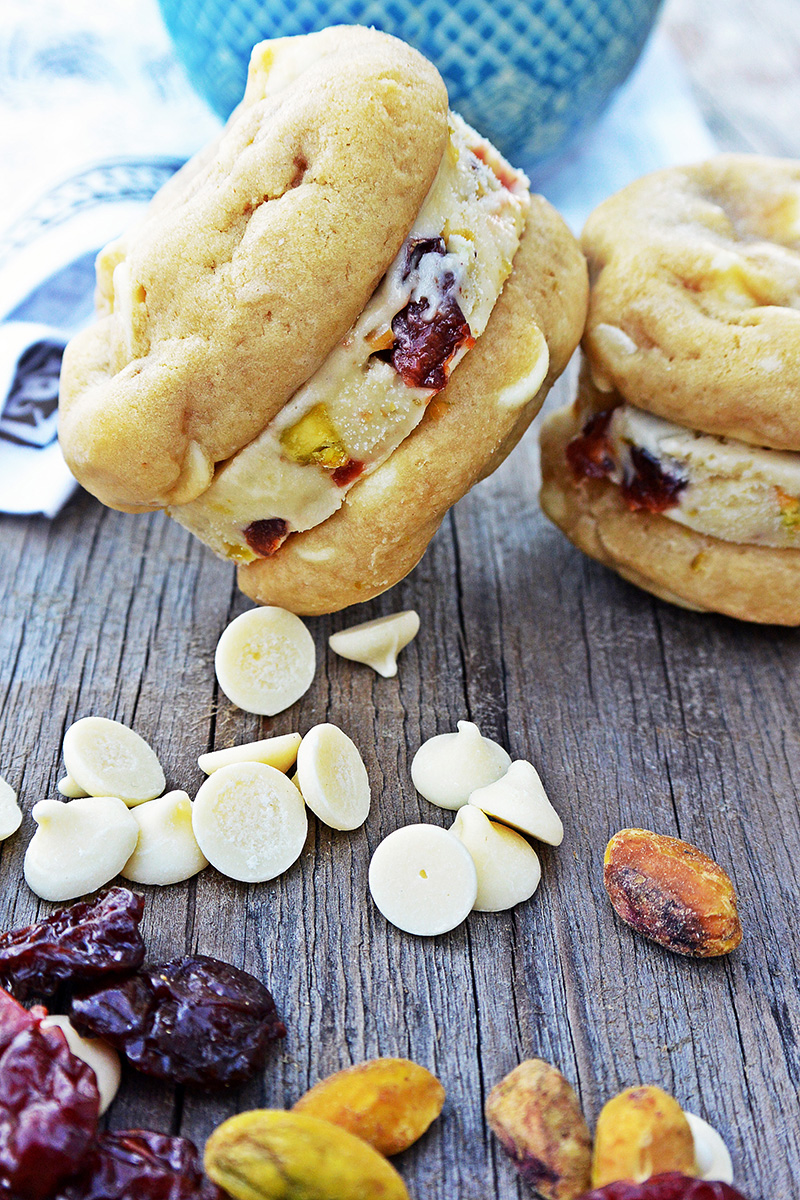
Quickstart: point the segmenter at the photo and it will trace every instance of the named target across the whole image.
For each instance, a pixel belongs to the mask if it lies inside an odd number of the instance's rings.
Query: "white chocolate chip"
[[[16,791],[0,776],[0,841],[4,840],[16,832],[22,822],[22,812],[18,805]]]
[[[292,782],[280,771],[262,763],[241,763],[219,768],[202,785],[193,804],[193,830],[202,852],[217,869],[231,878],[245,882],[262,882],[273,878],[289,868],[299,856],[306,838],[308,823],[302,795]]]
[[[77,721],[67,730],[64,738],[63,753],[68,775],[74,784],[91,797],[117,797],[130,806],[152,799],[164,792],[165,776],[157,757],[146,741],[136,732],[119,722],[102,717],[90,716]]]
[[[477,807],[466,805],[460,809],[450,830],[467,848],[475,864],[478,881],[478,890],[474,908],[478,911],[502,911],[530,898],[537,889],[541,876],[539,859],[534,850],[521,835],[504,826],[490,821]]]
[[[192,805],[188,793],[181,791],[173,791],[130,810],[138,826],[138,840],[134,851],[120,872],[127,879],[136,883],[162,886],[181,882],[193,876],[209,864],[199,847],[192,826]]]
[[[477,726],[471,722],[458,721],[458,733],[438,735],[425,742],[416,753],[412,762],[411,773],[414,785],[424,798],[442,808],[454,810],[466,804],[472,791],[494,782],[506,773],[511,762],[510,755],[495,742],[482,736]]]
[[[435,825],[415,824],[397,829],[381,842],[373,855],[369,869],[369,886],[375,904],[386,919],[404,931],[421,936],[436,936],[455,928],[467,917],[475,902],[478,884],[475,865],[466,847],[447,831]]]
[[[469,797],[469,803],[477,807],[489,816],[539,840],[555,846],[561,845],[564,833],[563,824],[549,801],[537,771],[530,763],[524,760],[517,760],[511,764],[506,774],[498,781],[472,791]]]
[[[114,797],[87,797],[65,802],[44,799],[35,805],[31,814],[38,827],[27,849],[24,862],[25,879],[33,891],[47,901],[65,901],[94,891],[118,875],[134,850],[138,836],[138,825],[122,800]]]
[[[357,747],[341,729],[331,724],[322,724],[312,728],[302,740],[297,757],[297,772],[294,780],[308,806],[320,820],[336,830],[352,830],[362,825],[369,812],[371,797],[370,785],[366,769]]]
[[[82,788],[67,774],[57,783],[57,789],[59,793],[68,799],[72,799],[85,797],[88,793]]]
[[[250,610],[235,618],[222,633],[216,648],[215,669],[219,685],[230,701],[245,711],[261,715],[272,716],[293,704],[307,691],[313,680],[316,663],[314,642],[303,622],[294,614],[278,607],[268,606]]]
[[[702,1180],[721,1182],[731,1185],[733,1181],[733,1168],[730,1154],[720,1134],[704,1120],[689,1112],[684,1113],[689,1124],[693,1135],[697,1165]]]
[[[198,757],[198,765],[205,774],[210,775],[221,767],[241,762],[260,762],[286,773],[296,761],[298,748],[301,742],[300,733],[285,734],[207,753]]]
[[[397,674],[397,654],[411,642],[418,632],[420,623],[418,614],[411,609],[356,625],[333,634],[329,638],[329,647],[343,658],[368,665],[384,678],[392,677]]]
[[[64,1034],[70,1051],[90,1067],[95,1072],[100,1099],[99,1116],[107,1111],[119,1088],[121,1076],[120,1059],[115,1050],[103,1040],[98,1038],[85,1038],[77,1033],[66,1015],[49,1015],[42,1019],[42,1027],[58,1027]]]

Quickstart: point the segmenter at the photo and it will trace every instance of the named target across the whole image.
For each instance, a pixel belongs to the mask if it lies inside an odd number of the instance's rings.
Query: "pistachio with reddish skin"
[[[487,1121],[524,1181],[546,1200],[575,1200],[591,1187],[591,1137],[574,1090],[557,1069],[540,1059],[531,1059],[522,1063],[493,1088],[486,1101]]]
[[[742,933],[732,882],[724,870],[698,848],[678,839],[639,829],[624,829],[608,842],[604,859],[604,884],[617,915],[634,929],[675,953],[696,957],[712,957],[729,953],[741,943]]]

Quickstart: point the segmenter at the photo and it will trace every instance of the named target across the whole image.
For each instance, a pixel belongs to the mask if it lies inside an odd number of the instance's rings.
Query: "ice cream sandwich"
[[[590,217],[581,239],[590,267],[591,291],[579,392],[574,405],[551,416],[542,428],[542,508],[578,547],[640,586],[682,606],[764,623],[800,625],[800,163],[744,155],[723,155],[699,165],[663,170],[644,177],[600,205]]]
[[[307,36],[262,43],[254,48],[245,97],[215,144],[189,162],[156,198],[139,226],[99,254],[98,321],[69,344],[62,373],[60,439],[67,461],[82,484],[107,504],[130,512],[162,508],[239,568],[239,585],[256,600],[305,613],[332,611],[384,591],[415,565],[450,505],[502,460],[529,423],[580,337],[586,302],[585,263],[569,231],[545,201],[530,195],[527,179],[448,108],[445,87],[434,67],[404,43],[368,28],[335,27]]]

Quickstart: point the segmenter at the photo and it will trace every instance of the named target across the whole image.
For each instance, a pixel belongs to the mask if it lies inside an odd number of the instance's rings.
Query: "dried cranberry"
[[[7,993],[0,988],[0,1196],[5,1200],[48,1200],[60,1183],[75,1173],[84,1158],[97,1128],[99,1097],[94,1071],[70,1052],[63,1034],[58,1028],[41,1028],[41,1009],[28,1013]]]
[[[364,464],[360,461],[351,459],[347,463],[333,471],[331,477],[333,481],[337,486],[344,487],[353,482],[362,472],[364,468]]]
[[[613,1183],[584,1194],[578,1200],[745,1200],[741,1193],[725,1183],[697,1180],[676,1172],[671,1172],[653,1177],[643,1183],[619,1182]]]
[[[432,318],[425,317],[430,306],[427,299],[412,301],[393,318],[392,325],[395,341],[390,360],[407,386],[443,390],[449,376],[449,363],[462,346],[475,344],[470,328],[454,296],[448,293],[443,298]]]
[[[411,274],[418,271],[422,258],[428,254],[435,254],[443,257],[446,253],[446,244],[442,236],[424,237],[414,237],[407,238],[405,245],[405,262],[402,274],[403,281],[407,280]]]
[[[626,471],[622,486],[622,495],[629,509],[633,511],[645,510],[656,513],[662,512],[678,503],[679,494],[687,487],[687,479],[667,472],[658,459],[642,447],[632,447],[630,451],[630,468]]]
[[[288,522],[281,518],[268,518],[254,521],[248,525],[244,532],[245,539],[252,550],[261,557],[270,557],[279,549],[288,534]]]
[[[100,1134],[86,1158],[79,1174],[60,1190],[54,1200],[227,1200],[226,1194],[205,1177],[196,1147],[188,1140],[147,1131],[134,1130]]]
[[[73,998],[72,1022],[81,1033],[102,1037],[124,1053],[130,1062],[141,1072],[178,1083],[189,1083],[207,1087],[225,1085],[245,1080],[264,1064],[269,1041],[285,1036],[286,1030],[277,1013],[273,997],[260,981],[240,969],[207,956],[188,956],[143,969],[127,979]]]
[[[596,479],[604,478],[612,472],[615,466],[608,439],[608,429],[614,410],[606,410],[595,415],[586,422],[580,433],[569,442],[566,448],[567,460],[576,476],[583,476]]]
[[[144,958],[144,944],[138,930],[144,907],[144,898],[123,887],[114,887],[92,901],[82,902],[60,910],[37,924],[0,934],[0,978],[16,996],[23,999],[31,992],[51,996],[63,984],[86,983],[110,974],[137,970]]]

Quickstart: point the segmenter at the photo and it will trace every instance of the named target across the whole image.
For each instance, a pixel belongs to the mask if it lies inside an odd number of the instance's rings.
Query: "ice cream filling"
[[[359,319],[314,375],[294,395],[260,436],[217,469],[209,489],[191,503],[172,507],[167,511],[222,555],[243,563],[275,553],[291,532],[307,530],[332,516],[358,479],[379,467],[421,421],[429,401],[445,386],[452,371],[483,332],[511,269],[524,227],[529,201],[528,181],[455,114],[450,114],[448,143],[439,172],[414,225],[394,261]],[[544,347],[542,376],[548,369]]]
[[[625,404],[591,416],[567,448],[567,458],[577,475],[607,479],[619,486],[629,509],[656,512],[697,531],[729,542],[784,548],[800,547],[800,453],[757,447],[734,439],[714,436],[689,429]]]

